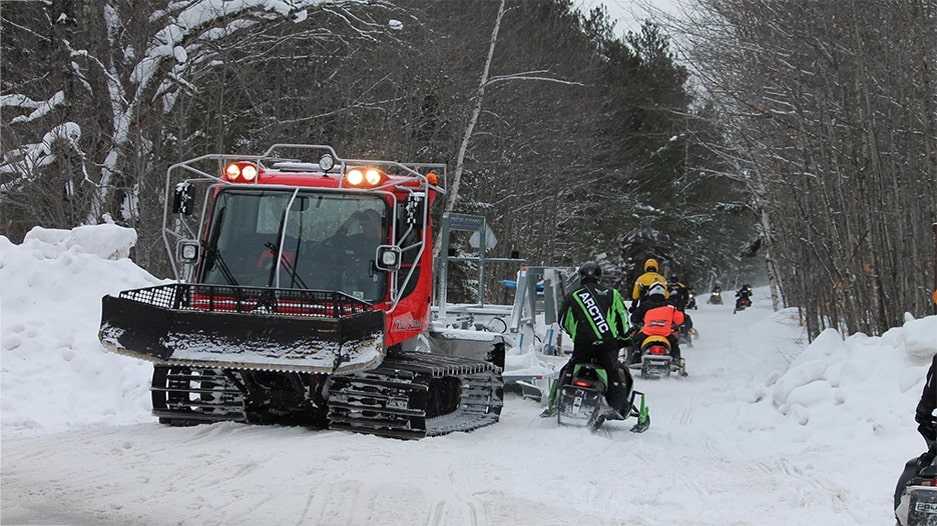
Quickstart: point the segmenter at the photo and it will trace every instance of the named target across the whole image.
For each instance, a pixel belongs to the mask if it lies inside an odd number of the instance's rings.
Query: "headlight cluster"
[[[254,163],[248,162],[235,162],[227,165],[224,171],[224,177],[232,182],[245,183],[250,183],[256,180],[258,173],[257,167]]]
[[[387,180],[387,175],[379,170],[372,168],[354,168],[345,173],[345,182],[349,185],[355,187],[375,187],[380,185]]]

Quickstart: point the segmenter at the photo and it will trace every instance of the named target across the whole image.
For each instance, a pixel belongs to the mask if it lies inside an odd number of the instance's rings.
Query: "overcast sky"
[[[636,32],[640,27],[642,21],[649,16],[647,6],[670,13],[676,13],[678,0],[574,0],[574,5],[585,13],[595,5],[604,4],[607,8],[609,15],[616,20],[615,34],[620,36],[630,30]]]

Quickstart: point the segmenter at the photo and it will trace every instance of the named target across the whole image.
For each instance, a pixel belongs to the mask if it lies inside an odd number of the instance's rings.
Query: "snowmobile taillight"
[[[225,167],[224,174],[225,178],[232,182],[236,182],[249,183],[253,181],[257,178],[258,172],[257,166],[253,163],[249,162],[234,162],[229,164]]]
[[[383,183],[388,179],[387,175],[377,169],[371,168],[354,168],[345,173],[345,182],[349,185],[355,187],[373,187],[378,186]]]
[[[580,387],[591,388],[592,386],[591,382],[577,379],[572,382],[574,386]]]
[[[649,349],[649,353],[652,354],[661,355],[666,354],[666,350],[662,347],[658,347],[654,346],[656,347],[652,347]]]

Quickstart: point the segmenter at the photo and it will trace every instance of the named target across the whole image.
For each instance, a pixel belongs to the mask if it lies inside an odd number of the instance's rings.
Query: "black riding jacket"
[[[917,406],[915,414],[915,420],[919,425],[918,430],[927,442],[932,442],[937,440],[937,418],[932,414],[937,406],[937,377],[937,355],[935,355],[927,373],[926,379],[921,398]]]

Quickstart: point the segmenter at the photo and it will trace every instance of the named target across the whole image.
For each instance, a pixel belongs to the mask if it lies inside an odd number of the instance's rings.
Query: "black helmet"
[[[678,275],[674,274],[670,276],[670,282],[673,283],[677,283],[680,281]]]
[[[578,273],[583,281],[591,280],[594,281],[601,277],[601,269],[594,261],[588,261],[579,266]]]

